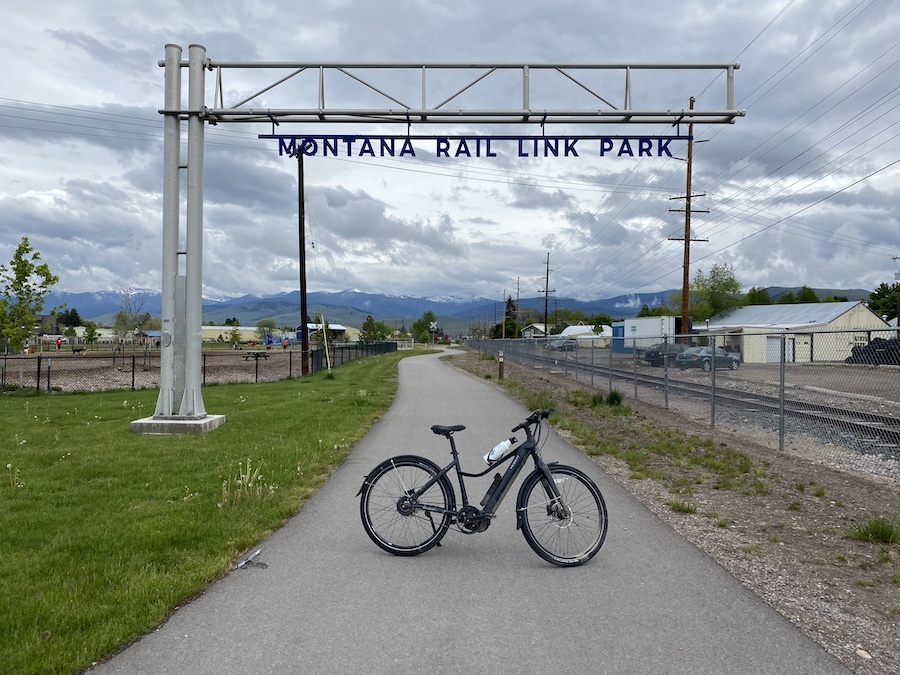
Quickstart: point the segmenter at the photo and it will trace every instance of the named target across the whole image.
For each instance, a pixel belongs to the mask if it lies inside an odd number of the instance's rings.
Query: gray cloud
[[[867,288],[892,280],[900,245],[895,130],[900,117],[900,9],[891,3],[785,3],[781,0],[668,3],[653,0],[614,6],[561,0],[552,7],[530,0],[377,3],[337,0],[303,8],[302,20],[273,4],[224,1],[202,15],[187,1],[79,6],[52,0],[7,9],[0,58],[10,64],[0,105],[0,258],[7,261],[25,233],[70,291],[159,285],[163,74],[157,63],[168,43],[205,45],[210,59],[243,61],[688,62],[742,62],[735,76],[736,98],[748,115],[725,127],[696,126],[693,185],[695,213],[692,255],[697,269],[728,261],[743,284]],[[600,158],[587,142],[578,158],[521,158],[504,151],[495,158],[434,158],[428,141],[417,141],[418,159],[368,157],[310,158],[306,178],[310,273],[323,291],[354,287],[373,292],[499,295],[521,283],[533,291],[541,285],[548,252],[558,294],[586,298],[655,291],[681,285],[682,242],[683,215],[669,210],[684,205],[685,163],[674,158]],[[273,292],[297,288],[297,166],[256,135],[274,130],[268,125],[220,125],[206,128],[204,286],[211,295]],[[634,107],[685,107],[691,95],[704,107],[723,106],[724,81],[706,72],[659,73],[633,72]],[[260,91],[280,74],[225,71],[221,80],[223,97],[230,102],[258,93],[254,105],[316,105],[317,72],[304,73],[272,91]],[[531,107],[606,106],[570,80],[531,73]],[[486,109],[522,99],[521,72],[478,82],[449,105]],[[429,129],[452,134],[673,134],[673,127],[489,128]],[[415,105],[421,74],[366,71],[363,78]],[[327,103],[369,104],[382,98],[347,76],[328,82]],[[620,73],[571,73],[614,105],[623,105],[624,83]],[[429,103],[448,98],[471,80],[471,75],[450,71],[429,79]],[[362,125],[329,133],[405,133],[406,129]],[[214,105],[218,73],[207,70],[207,105]],[[672,144],[673,154],[685,158],[684,142]]]

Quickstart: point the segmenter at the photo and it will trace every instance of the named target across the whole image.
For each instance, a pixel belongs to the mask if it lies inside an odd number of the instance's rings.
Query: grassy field
[[[391,403],[396,387],[396,364],[408,351],[354,361],[326,374],[269,384],[212,386],[202,392],[208,412],[226,415],[227,424],[211,433],[176,436],[142,436],[129,431],[130,421],[153,414],[157,390],[38,396],[9,395],[0,397],[0,463],[5,473],[0,484],[0,595],[5,609],[0,613],[0,674],[77,673],[163,620],[172,609],[227,571],[238,555],[285,522],[345,457],[353,445]]]

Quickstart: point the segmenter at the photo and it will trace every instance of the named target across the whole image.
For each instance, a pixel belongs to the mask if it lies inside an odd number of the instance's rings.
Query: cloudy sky
[[[0,259],[7,263],[24,235],[60,278],[57,290],[72,292],[161,287],[163,71],[158,65],[167,44],[203,44],[211,61],[439,64],[741,63],[735,74],[735,106],[747,112],[732,125],[695,125],[693,174],[693,237],[691,272],[728,262],[745,288],[770,285],[873,289],[900,270],[900,123],[900,4],[892,0],[632,0],[628,2],[501,0],[318,0],[314,2],[45,0],[7,7],[0,25]],[[686,186],[685,142],[672,143],[672,157],[599,156],[595,145],[581,141],[579,157],[518,157],[513,145],[494,150],[498,157],[435,157],[433,141],[416,141],[416,157],[316,156],[305,159],[309,290],[428,295],[535,297],[544,287],[547,256],[555,296],[598,299],[681,287],[684,247],[681,209]],[[206,296],[278,293],[298,288],[297,162],[278,154],[269,124],[219,124],[206,132],[203,279]],[[692,95],[702,109],[724,108],[724,79],[712,70],[632,75],[633,109],[683,109]],[[259,94],[250,107],[314,108],[316,76]],[[286,73],[225,70],[222,83],[226,106],[264,89]],[[508,93],[521,104],[521,85],[509,77],[473,86],[458,107],[489,109]],[[560,126],[546,132],[559,135],[672,135],[671,124]],[[354,71],[381,89],[416,101],[420,76],[413,71]],[[533,108],[584,108],[584,96],[533,76]],[[281,125],[276,133],[405,134],[407,125]],[[541,135],[540,127],[468,126],[411,128],[413,135]],[[329,86],[329,105],[353,108],[372,101],[350,77]],[[624,105],[624,77],[584,75],[592,90],[617,108]],[[457,92],[460,74],[429,82],[430,106]],[[213,108],[216,74],[207,73],[207,105]]]

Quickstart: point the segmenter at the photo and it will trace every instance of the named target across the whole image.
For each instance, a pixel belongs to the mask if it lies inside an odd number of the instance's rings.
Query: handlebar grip
[[[528,426],[536,423],[543,419],[548,418],[556,410],[553,408],[546,409],[533,411],[524,422],[521,423],[512,429],[511,432],[514,433],[519,430],[524,429]]]

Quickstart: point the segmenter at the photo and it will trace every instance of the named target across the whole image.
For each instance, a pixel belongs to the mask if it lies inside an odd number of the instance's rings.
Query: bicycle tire
[[[544,474],[537,469],[528,476],[519,491],[517,507],[519,525],[528,544],[543,559],[553,564],[566,567],[580,565],[591,559],[603,545],[608,527],[607,511],[604,499],[598,487],[586,474],[571,466],[555,464],[548,467],[561,496],[563,511],[555,505]]]
[[[438,544],[449,528],[456,510],[454,490],[447,477],[443,476],[415,501],[402,502],[404,497],[422,486],[441,470],[437,465],[422,457],[407,455],[392,458],[381,463],[366,476],[360,492],[360,511],[363,527],[370,538],[383,550],[398,556],[411,556],[421,554]],[[422,505],[443,509],[439,511],[421,509]]]

